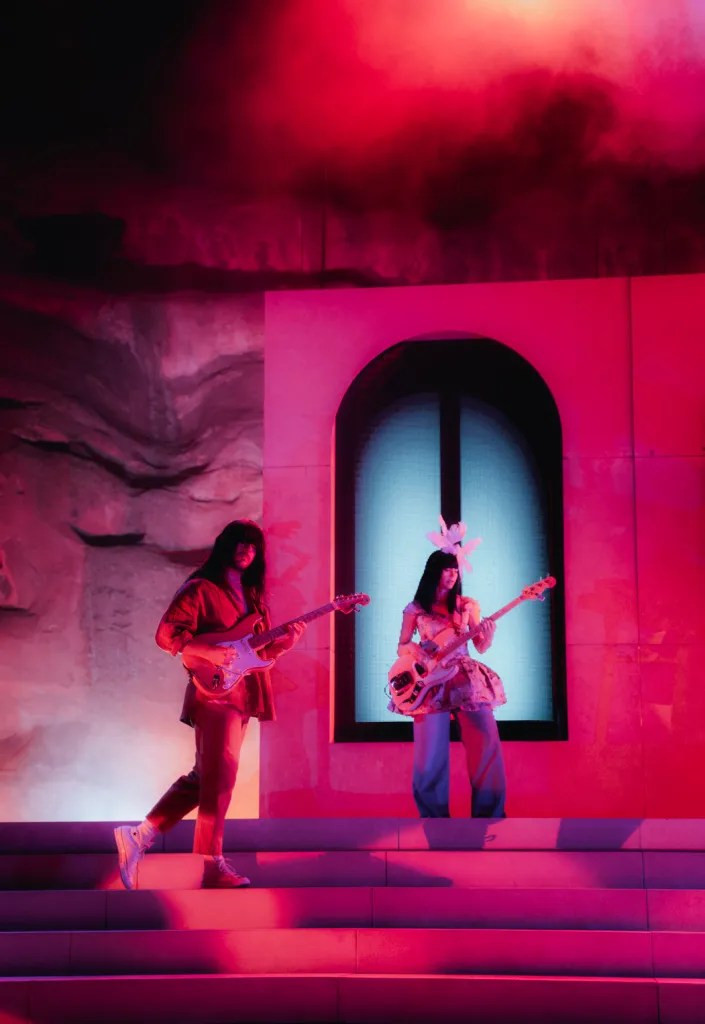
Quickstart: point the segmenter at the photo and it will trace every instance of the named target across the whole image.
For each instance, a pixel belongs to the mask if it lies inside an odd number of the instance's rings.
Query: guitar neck
[[[441,661],[456,649],[465,644],[480,632],[480,625],[479,623],[469,630],[461,634],[445,646],[439,653],[435,655],[435,660]],[[496,621],[505,615],[525,600],[523,596],[519,596],[491,615],[486,617],[492,621]]]
[[[299,616],[267,631],[253,636],[250,645],[255,650],[259,649],[280,638],[285,635],[288,626],[296,622],[302,622],[307,623],[335,611],[337,606],[333,601],[314,610]]]

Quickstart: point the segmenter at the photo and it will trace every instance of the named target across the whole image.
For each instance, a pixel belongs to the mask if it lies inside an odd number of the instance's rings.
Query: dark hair
[[[428,556],[414,599],[425,611],[431,612],[442,571],[447,568],[458,568],[456,554],[437,551]],[[447,606],[450,614],[456,611],[457,599],[461,592],[461,582],[459,574],[454,585],[447,594]]]
[[[241,578],[243,586],[250,594],[257,605],[264,599],[265,573],[266,567],[264,534],[259,526],[251,520],[237,520],[228,524],[217,537],[206,561],[187,578],[203,578],[220,585],[225,584],[225,570],[232,566],[233,558],[238,543],[254,544],[256,551],[254,561],[243,572]]]

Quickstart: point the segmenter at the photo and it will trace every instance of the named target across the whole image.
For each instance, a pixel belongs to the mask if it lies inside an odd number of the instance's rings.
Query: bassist
[[[507,702],[502,681],[496,673],[470,656],[464,645],[451,656],[457,664],[457,672],[438,688],[424,713],[413,716],[414,748],[413,795],[421,817],[449,817],[449,750],[451,713],[455,714],[459,724],[472,791],[471,812],[473,817],[504,817],[506,786],[504,764],[493,708]],[[451,632],[464,632],[479,622],[481,628],[472,641],[479,653],[484,653],[492,644],[496,625],[491,619],[481,620],[477,602],[461,595],[460,567],[467,558],[461,543],[464,532],[463,523],[446,528],[443,522],[442,549],[433,553],[427,561],[413,602],[404,608],[398,651],[400,657],[407,653],[414,634],[418,632],[422,648],[433,654],[436,637],[443,643]],[[391,702],[389,710],[398,710]]]

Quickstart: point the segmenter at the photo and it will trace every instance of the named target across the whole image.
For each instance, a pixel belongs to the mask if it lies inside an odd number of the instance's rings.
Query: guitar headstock
[[[541,599],[546,591],[556,586],[556,579],[552,576],[548,576],[533,584],[523,588],[521,595],[521,600],[532,600]]]
[[[350,595],[342,595],[335,597],[332,603],[336,609],[346,614],[370,603],[370,596],[364,593],[357,593]]]

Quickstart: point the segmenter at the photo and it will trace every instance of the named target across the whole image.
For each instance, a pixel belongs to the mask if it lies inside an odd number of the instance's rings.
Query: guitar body
[[[223,646],[230,649],[232,661],[228,668],[216,666],[207,659],[183,654],[183,663],[189,671],[193,683],[202,695],[210,699],[216,699],[227,695],[240,680],[249,672],[267,669],[273,664],[274,659],[264,660],[251,645],[256,636],[254,630],[262,618],[254,612],[229,630],[197,635],[197,640],[216,646]]]
[[[429,705],[439,696],[442,686],[456,675],[459,667],[456,663],[445,667],[438,658],[426,653],[420,645],[411,643],[409,651],[395,662],[388,674],[390,696],[398,712],[409,715],[427,714]],[[456,635],[454,630],[450,627],[438,634],[433,641],[442,645],[451,637]]]
[[[183,652],[182,659],[196,688],[203,697],[215,700],[225,697],[248,673],[265,670],[274,664],[275,659],[261,658],[257,651],[287,634],[287,630],[295,623],[307,623],[335,611],[349,613],[370,603],[369,595],[361,593],[337,597],[330,603],[265,632],[256,630],[262,616],[254,613],[241,620],[237,625],[228,630],[197,634],[194,638],[204,644],[228,649],[227,664],[217,666],[207,659]]]
[[[424,646],[410,643],[408,652],[397,660],[388,673],[388,691],[395,711],[410,716],[424,714],[434,710],[433,704],[442,694],[442,686],[458,672],[459,666],[449,661],[450,655],[479,633],[482,627],[480,622],[461,634],[450,625],[433,636],[433,652],[424,651]],[[488,618],[495,622],[525,600],[542,600],[545,592],[557,585],[554,577],[548,576],[524,588],[519,596]]]

